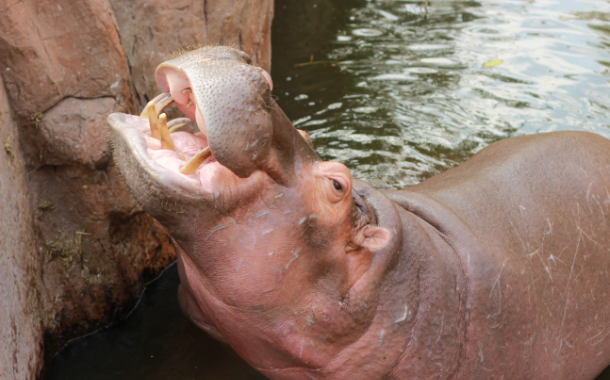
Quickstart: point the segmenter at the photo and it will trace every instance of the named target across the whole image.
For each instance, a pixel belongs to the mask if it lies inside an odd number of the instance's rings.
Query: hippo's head
[[[295,129],[271,96],[272,81],[265,71],[253,65],[246,54],[228,47],[207,47],[185,53],[162,64],[157,68],[156,79],[162,94],[149,103],[140,117],[116,113],[108,117],[114,146],[114,157],[129,188],[143,208],[159,221],[173,238],[178,251],[181,282],[181,304],[194,322],[214,334],[218,333],[251,364],[270,377],[291,378],[296,371],[317,371],[363,335],[374,316],[374,305],[378,296],[380,272],[387,268],[387,258],[382,259],[394,234],[379,225],[367,202],[353,190],[354,183],[348,169],[338,162],[322,162],[314,152],[306,134]],[[161,110],[172,102],[189,118],[168,121]],[[172,130],[185,122],[196,122],[195,134]]]

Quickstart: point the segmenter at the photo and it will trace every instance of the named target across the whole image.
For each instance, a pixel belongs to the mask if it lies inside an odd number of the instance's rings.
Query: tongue
[[[208,146],[207,139],[203,133],[199,132],[194,135],[186,132],[175,132],[171,134],[172,138],[177,151],[182,153],[186,156],[192,156],[196,154],[201,150]]]
[[[207,140],[203,134],[199,132],[194,135],[186,132],[177,132],[170,134],[175,145],[176,151],[161,149],[158,140],[146,136],[146,140],[148,147],[147,151],[150,158],[161,166],[177,175],[183,176],[181,170],[188,160],[207,146]],[[219,168],[219,165],[213,157],[210,157],[191,175],[186,176],[199,183],[204,191],[211,192],[212,190],[213,177]]]
[[[194,135],[186,132],[175,132],[170,135],[173,141],[176,151],[161,149],[159,140],[146,136],[146,140],[148,148],[148,154],[153,160],[170,171],[180,174],[180,170],[189,159],[208,146],[207,140],[204,134],[199,132]],[[214,161],[213,158],[207,161]]]

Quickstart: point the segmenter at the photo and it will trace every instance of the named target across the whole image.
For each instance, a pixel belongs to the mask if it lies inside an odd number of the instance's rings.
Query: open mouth
[[[272,134],[270,116],[268,111],[272,82],[268,73],[252,65],[250,58],[238,51],[228,48],[204,48],[184,54],[161,64],[156,70],[156,80],[162,93],[150,101],[139,116],[120,114],[113,114],[108,118],[115,147],[115,159],[126,177],[141,177],[140,185],[168,187],[177,187],[190,193],[214,193],[215,186],[229,188],[243,182],[255,171],[263,167],[271,145],[270,140]],[[170,120],[164,110],[173,103],[185,116]]]
[[[179,90],[185,95],[178,107],[182,109],[192,108],[192,117],[197,120],[196,126],[191,119],[185,117],[168,120],[163,110],[175,102],[170,93],[162,93],[149,102],[140,115],[140,119],[148,120],[149,128],[143,128],[144,124],[139,124],[141,132],[144,136],[148,156],[156,163],[177,176],[186,177],[199,185],[203,190],[212,191],[211,185],[214,176],[222,167],[213,156],[205,131],[205,125],[197,106],[190,95],[192,91],[189,87]]]

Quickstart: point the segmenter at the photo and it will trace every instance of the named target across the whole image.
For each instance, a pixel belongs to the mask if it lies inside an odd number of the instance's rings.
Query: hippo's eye
[[[336,181],[333,180],[333,184],[336,190],[341,191],[342,191],[342,187],[341,184]]]

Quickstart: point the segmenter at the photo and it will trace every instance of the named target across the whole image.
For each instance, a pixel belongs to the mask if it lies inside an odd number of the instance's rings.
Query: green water
[[[390,1],[319,0],[302,2],[278,1],[274,23],[272,72],[280,105],[297,126],[309,132],[322,159],[342,161],[351,169],[354,176],[381,188],[399,188],[414,184],[459,164],[491,142],[514,135],[571,129],[586,130],[610,137],[610,95],[608,84],[610,72],[610,3],[606,1]],[[501,59],[501,64],[487,68],[484,63]]]
[[[411,185],[460,163],[493,141],[520,134],[570,129],[589,130],[610,138],[610,95],[608,84],[610,72],[610,1],[468,1],[447,1],[277,0],[273,31],[273,75],[279,104],[298,127],[310,133],[316,149],[323,159],[340,161],[348,165],[355,177],[365,180],[380,188],[398,188]],[[176,291],[179,281],[174,265],[148,288],[137,307],[128,318],[115,325],[71,342],[47,364],[46,380],[165,379],[187,379],[204,380],[227,379],[259,380],[263,378],[226,347],[212,340],[188,322],[178,310]],[[500,64],[487,68],[484,63],[502,59]],[[610,369],[597,379],[610,379]]]

